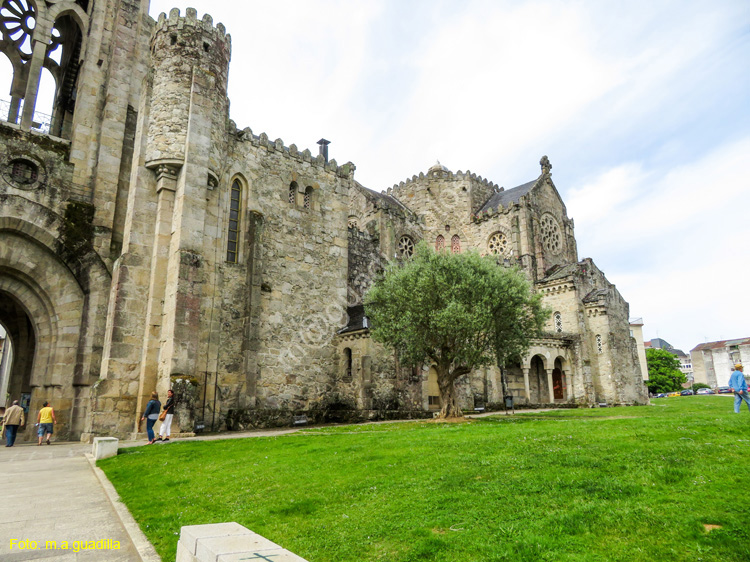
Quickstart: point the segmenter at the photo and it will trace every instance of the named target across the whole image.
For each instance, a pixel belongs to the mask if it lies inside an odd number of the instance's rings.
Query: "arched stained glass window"
[[[313,188],[309,186],[305,188],[304,197],[303,207],[306,209],[310,209],[312,205]]]
[[[436,239],[435,247],[436,251],[441,251],[445,249],[445,240],[443,236],[442,235],[438,235]]]
[[[230,263],[237,263],[238,255],[239,234],[240,226],[240,212],[241,194],[242,188],[239,180],[234,180],[231,187],[230,197],[227,243],[227,254],[226,261]]]
[[[291,204],[295,205],[296,203],[296,195],[298,188],[298,186],[296,182],[291,182],[288,193],[288,202]]]
[[[602,336],[598,334],[597,333],[596,338],[597,351],[599,354],[603,353],[603,343]]]
[[[451,249],[453,253],[460,253],[461,250],[460,239],[458,235],[454,235],[451,240]]]

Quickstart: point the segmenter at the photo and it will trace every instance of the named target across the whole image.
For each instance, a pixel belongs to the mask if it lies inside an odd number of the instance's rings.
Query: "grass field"
[[[174,559],[180,526],[235,521],[313,562],[415,561],[466,562],[502,561],[748,561],[750,556],[750,414],[732,412],[732,399],[721,395],[655,399],[650,407],[566,410],[489,418],[458,424],[416,422],[324,428],[280,437],[180,443],[122,450],[117,457],[98,462],[165,562]]]

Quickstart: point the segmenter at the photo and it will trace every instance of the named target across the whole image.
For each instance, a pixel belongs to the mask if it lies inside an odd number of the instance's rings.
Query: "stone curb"
[[[155,550],[153,546],[148,540],[127,508],[121,500],[115,489],[102,470],[96,466],[96,462],[90,453],[86,453],[85,456],[93,471],[115,511],[119,520],[137,551],[141,562],[161,562],[161,559]]]

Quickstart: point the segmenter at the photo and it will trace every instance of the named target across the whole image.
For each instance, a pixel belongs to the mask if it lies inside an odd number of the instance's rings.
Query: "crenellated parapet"
[[[353,179],[356,167],[351,161],[339,166],[335,159],[326,160],[322,153],[314,156],[309,149],[299,150],[295,144],[286,146],[281,138],[271,141],[265,131],[259,135],[255,135],[249,127],[240,130],[236,128],[234,122],[230,120],[230,130],[235,130],[235,138],[241,142],[247,142],[254,146],[272,153],[312,165],[342,178]]]
[[[468,170],[465,172],[459,171],[455,173],[447,169],[433,166],[427,173],[422,172],[396,184],[382,192],[397,198],[406,189],[412,189],[414,185],[438,180],[445,181],[469,181],[478,187],[482,187],[495,193],[499,193],[504,189],[490,180]]]
[[[197,11],[193,8],[187,8],[185,16],[181,16],[179,8],[173,8],[169,14],[161,13],[158,17],[153,30],[153,37],[162,32],[169,32],[178,35],[177,41],[185,41],[186,37],[180,37],[184,35],[193,35],[198,32],[203,38],[207,39],[215,46],[228,53],[231,52],[231,37],[226,31],[225,27],[221,22],[214,26],[212,17],[207,13],[200,20],[197,16]]]

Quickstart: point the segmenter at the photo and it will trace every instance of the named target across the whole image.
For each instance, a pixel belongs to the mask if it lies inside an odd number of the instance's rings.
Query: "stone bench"
[[[308,562],[302,558],[284,549],[280,546],[235,522],[228,523],[186,526],[181,528],[180,538],[177,547],[176,562],[237,562],[246,560],[274,562]]]
[[[92,454],[94,460],[98,460],[116,456],[118,451],[119,439],[112,437],[96,437],[93,439]]]

